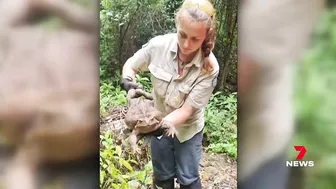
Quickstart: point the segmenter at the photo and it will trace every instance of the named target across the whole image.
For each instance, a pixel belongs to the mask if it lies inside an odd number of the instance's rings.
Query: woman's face
[[[206,25],[193,20],[188,14],[188,13],[184,12],[178,22],[177,26],[178,40],[179,50],[181,50],[182,54],[188,55],[198,50],[201,46],[206,37],[207,32]]]

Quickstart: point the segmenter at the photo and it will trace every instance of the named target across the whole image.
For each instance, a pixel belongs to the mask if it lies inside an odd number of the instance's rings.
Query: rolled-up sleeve
[[[132,69],[139,71],[148,71],[148,67],[153,49],[153,39],[147,43],[143,45],[141,49],[136,52],[133,56],[128,59],[126,63],[130,65]]]
[[[199,109],[205,108],[206,107],[208,103],[212,93],[217,83],[218,74],[219,72],[217,71],[215,72],[214,72],[205,78],[195,85],[189,94],[186,99],[186,103],[187,103],[194,108]]]

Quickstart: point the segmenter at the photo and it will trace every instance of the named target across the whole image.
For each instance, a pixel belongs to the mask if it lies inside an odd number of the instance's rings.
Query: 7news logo
[[[289,167],[314,167],[314,161],[302,161],[302,160],[304,157],[307,151],[305,147],[303,146],[294,146],[295,150],[300,152],[299,153],[297,157],[296,156],[296,161],[286,161],[286,166]]]

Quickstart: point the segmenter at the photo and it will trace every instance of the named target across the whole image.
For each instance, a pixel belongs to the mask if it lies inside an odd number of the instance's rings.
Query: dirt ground
[[[233,159],[229,157],[225,154],[218,154],[206,151],[206,147],[204,147],[202,159],[200,165],[200,171],[202,183],[204,189],[237,189],[237,162]],[[107,115],[101,117],[101,132],[112,131],[118,136],[122,136],[122,131],[125,126],[123,120],[124,116],[126,112],[126,107],[120,107],[116,108],[112,108]],[[123,141],[122,137],[118,140]],[[179,188],[177,184],[177,189]]]
[[[204,151],[202,160],[200,165],[201,169],[201,171],[200,171],[203,187],[203,188],[208,189],[236,189],[237,187],[237,163],[233,159],[229,157],[225,154],[216,154],[209,152],[205,152]]]

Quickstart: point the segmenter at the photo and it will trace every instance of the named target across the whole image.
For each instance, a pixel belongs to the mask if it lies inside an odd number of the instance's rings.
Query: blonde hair
[[[214,48],[215,42],[215,11],[212,4],[207,0],[185,0],[176,15],[175,21],[177,25],[179,20],[182,16],[182,12],[187,12],[190,16],[190,17],[196,21],[196,22],[205,24],[207,29],[207,35],[201,47],[203,53],[204,61],[202,69],[204,71],[207,73],[210,73],[214,70],[213,65],[211,61],[210,60],[209,56],[211,52]]]

